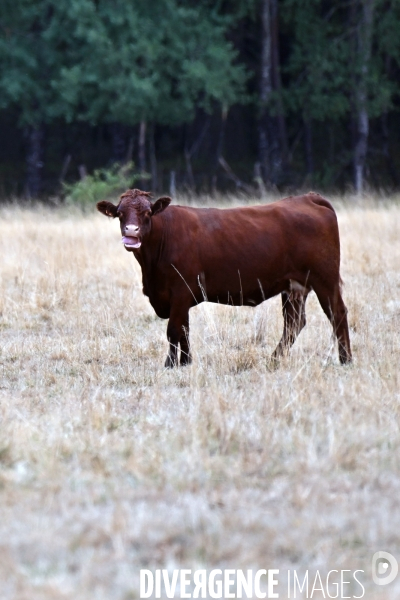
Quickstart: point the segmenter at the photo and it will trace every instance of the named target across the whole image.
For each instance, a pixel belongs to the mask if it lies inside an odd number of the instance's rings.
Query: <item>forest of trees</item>
[[[97,168],[133,161],[138,173],[149,173],[142,185],[157,192],[173,189],[201,192],[274,189],[291,190],[305,188],[364,191],[365,186],[390,190],[400,186],[400,113],[400,0],[2,0],[0,11],[0,197],[48,197],[60,193],[62,181],[72,182]]]

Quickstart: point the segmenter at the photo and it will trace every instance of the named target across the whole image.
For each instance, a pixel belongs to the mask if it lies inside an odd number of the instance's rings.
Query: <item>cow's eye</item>
[[[120,218],[122,217],[122,212],[118,211],[117,213],[117,217]]]

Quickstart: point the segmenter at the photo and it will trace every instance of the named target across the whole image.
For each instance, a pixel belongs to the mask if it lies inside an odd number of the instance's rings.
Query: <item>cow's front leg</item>
[[[167,336],[169,343],[169,350],[165,365],[166,368],[171,368],[178,365],[178,346],[181,345],[181,351],[180,362],[181,366],[186,365],[191,363],[191,358],[189,340],[189,309],[184,309],[180,306],[176,306],[171,311],[167,329]]]
[[[189,334],[189,313],[187,319],[187,324],[183,326],[184,332],[182,336],[181,335],[180,344],[181,348],[180,361],[180,365],[183,366],[191,364],[192,358],[190,349]]]

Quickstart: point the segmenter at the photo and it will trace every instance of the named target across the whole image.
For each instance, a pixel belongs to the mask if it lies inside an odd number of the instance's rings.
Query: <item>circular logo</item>
[[[372,560],[372,575],[374,583],[381,586],[390,584],[398,576],[398,565],[397,561],[393,555],[384,551],[379,551],[374,554]]]

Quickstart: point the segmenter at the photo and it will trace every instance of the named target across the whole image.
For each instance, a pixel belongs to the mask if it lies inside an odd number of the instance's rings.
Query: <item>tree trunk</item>
[[[260,89],[260,100],[261,108],[258,126],[259,148],[259,159],[262,176],[267,185],[275,186],[281,177],[284,162],[287,155],[287,141],[286,128],[280,92],[281,88],[279,60],[278,13],[278,5],[277,0],[262,0],[262,43]],[[277,116],[271,114],[271,97],[274,90],[277,102],[274,108]]]
[[[26,192],[28,198],[37,198],[42,188],[43,148],[44,130],[42,125],[40,124],[36,126],[29,127],[28,132],[27,167]]]
[[[195,183],[192,166],[191,161],[191,155],[188,149],[185,146],[184,153],[186,166],[187,176],[187,183],[189,188],[193,191],[195,190]]]
[[[122,124],[118,123],[112,123],[110,126],[110,130],[112,142],[112,162],[115,163],[123,164],[125,160],[127,151],[126,146],[126,133],[125,128]]]
[[[211,120],[210,115],[205,115],[203,118],[203,124],[201,128],[200,132],[193,142],[189,148],[188,132],[188,128],[186,128],[185,144],[184,153],[186,166],[187,176],[187,181],[190,188],[194,191],[196,186],[195,181],[192,165],[192,158],[198,151],[204,139],[206,133],[209,128]]]
[[[127,148],[125,160],[126,164],[132,163],[133,159],[134,144],[135,140],[134,135],[130,135],[129,140],[127,146]]]
[[[155,192],[159,191],[158,190],[157,162],[155,147],[155,126],[156,125],[152,124],[150,129],[149,148],[150,157],[151,173],[151,189]]]
[[[138,163],[140,174],[143,176],[146,172],[146,121],[141,121],[139,127],[139,132],[138,155]],[[140,184],[144,190],[146,184],[146,180],[142,177]]]
[[[271,0],[271,56],[272,78],[272,87],[277,93],[277,128],[279,135],[279,162],[281,169],[285,168],[288,154],[288,145],[286,125],[281,93],[282,87],[280,72],[279,35],[278,8],[278,0]]]
[[[387,107],[383,112],[381,116],[382,138],[383,138],[382,147],[383,155],[384,155],[388,173],[394,185],[398,188],[400,181],[394,158],[390,149],[390,141],[388,117],[389,117]],[[388,55],[385,56],[385,73],[387,78],[389,79],[393,76],[392,69],[392,58]]]
[[[262,0],[262,12],[261,16],[262,24],[262,43],[261,62],[260,85],[260,100],[261,108],[258,126],[259,148],[259,155],[261,171],[261,175],[267,184],[270,180],[271,173],[270,156],[270,144],[269,117],[267,107],[272,92],[271,69],[271,30],[270,7],[270,0]]]
[[[228,112],[228,108],[222,105],[220,127],[219,131],[217,144],[216,148],[215,159],[212,176],[212,194],[216,193],[217,189],[217,172],[220,164],[220,160],[223,155],[223,150],[224,144],[226,123]]]
[[[174,198],[176,195],[176,173],[175,171],[171,171],[170,174],[170,181],[169,192],[171,197]]]
[[[304,147],[306,163],[306,175],[308,180],[312,180],[313,175],[314,171],[313,150],[312,137],[312,131],[311,120],[304,118]]]
[[[63,163],[59,179],[59,182],[62,187],[62,183],[63,184],[69,168],[71,160],[71,154],[67,154],[63,162]]]
[[[368,148],[369,119],[367,101],[367,82],[369,71],[369,66],[371,53],[373,26],[373,16],[375,0],[361,0],[361,16],[356,31],[357,47],[357,51],[359,59],[360,69],[355,90],[356,122],[356,142],[354,152],[354,173],[355,189],[357,194],[361,194],[364,187],[366,157]]]
[[[368,145],[369,122],[368,113],[364,103],[365,101],[365,96],[359,91],[359,100],[360,104],[358,108],[357,121],[357,140],[354,153],[354,166],[355,188],[357,194],[361,194],[363,192],[364,184],[365,164]]]
[[[383,140],[382,147],[383,153],[389,174],[391,178],[394,185],[398,187],[400,182],[396,166],[390,151],[389,142],[389,138],[388,115],[386,110],[382,115],[381,119],[382,131],[382,136]]]

